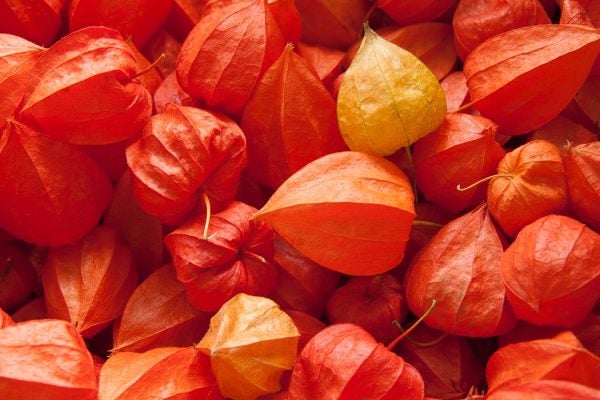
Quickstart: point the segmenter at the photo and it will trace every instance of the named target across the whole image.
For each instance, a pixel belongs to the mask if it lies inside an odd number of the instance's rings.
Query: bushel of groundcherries
[[[0,399],[5,400],[187,400],[600,399],[600,150],[600,12],[599,0],[125,0],[117,3],[103,0],[0,0]]]

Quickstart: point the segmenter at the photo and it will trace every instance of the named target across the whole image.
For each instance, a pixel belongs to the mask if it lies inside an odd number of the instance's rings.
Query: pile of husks
[[[600,399],[600,87],[600,0],[314,0],[0,0],[0,400],[103,400],[218,399],[251,400]]]

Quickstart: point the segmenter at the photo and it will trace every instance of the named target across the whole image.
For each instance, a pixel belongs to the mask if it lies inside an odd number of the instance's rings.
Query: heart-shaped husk
[[[35,86],[25,95],[22,107],[16,118],[30,126],[54,138],[74,144],[88,144],[95,145],[115,143],[127,139],[139,131],[150,118],[152,107],[152,99],[147,90],[134,80],[138,72],[134,53],[117,31],[103,27],[89,27],[69,34],[54,44],[38,59],[31,72]]]
[[[66,399],[93,400],[97,399],[97,387],[92,358],[84,342],[73,325],[65,321],[51,320],[35,320],[0,329],[0,386],[3,399],[18,400],[62,400]]]
[[[551,325],[571,327],[581,322],[593,308],[600,295],[600,235],[578,221],[568,217],[556,215],[550,215],[539,219],[522,229],[514,241],[502,256],[502,275],[507,292],[507,297],[517,317],[526,321],[540,325]]]
[[[379,157],[357,152],[341,152],[327,155],[312,162],[284,182],[254,218],[266,222],[284,239],[306,256],[321,265],[336,271],[352,275],[374,275],[391,269],[401,261],[414,217],[414,196],[409,182],[403,172],[390,162]]]

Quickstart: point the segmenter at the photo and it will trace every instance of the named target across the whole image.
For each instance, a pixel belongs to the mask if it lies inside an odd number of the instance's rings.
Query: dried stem
[[[387,350],[392,350],[397,344],[411,333],[434,309],[437,303],[435,299],[432,299],[431,305],[427,311],[411,326],[387,346]]]
[[[243,254],[244,256],[248,256],[249,257],[254,258],[263,263],[268,263],[266,259],[262,256],[253,252],[244,251]]]
[[[428,342],[423,342],[412,339],[410,336],[406,336],[406,340],[407,340],[413,344],[418,347],[430,347],[439,343],[447,337],[448,333],[446,332],[442,332],[442,333],[439,337]],[[405,331],[404,329],[399,322],[395,321],[393,321],[393,325],[396,326],[403,334]]]
[[[202,195],[205,206],[206,212],[206,216],[203,234],[203,238],[204,240],[208,240],[209,239],[208,234],[209,226],[211,215],[211,205],[210,200],[206,192],[203,192]]]
[[[480,184],[491,180],[496,178],[503,177],[511,178],[514,176],[510,174],[497,174],[495,175],[489,176],[481,179],[471,184],[466,187],[462,188],[460,184],[459,185],[458,184],[456,189],[459,191],[467,191]]]
[[[475,102],[470,102],[465,104],[464,104],[458,108],[454,110],[450,111],[447,112],[449,113],[457,113],[462,111],[472,106]]]
[[[166,54],[162,53],[154,62],[144,69],[132,77],[132,79],[134,79],[147,73],[152,69],[158,65],[160,63],[166,58]]]

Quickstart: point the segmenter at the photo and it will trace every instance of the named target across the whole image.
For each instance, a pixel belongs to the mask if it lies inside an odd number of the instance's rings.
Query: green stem
[[[406,336],[406,339],[414,345],[418,347],[430,347],[434,345],[439,343],[447,337],[448,333],[446,332],[442,332],[442,333],[439,337],[428,342],[421,342],[413,339],[409,336]],[[393,321],[393,325],[397,327],[403,334],[405,331],[401,324],[396,321]]]
[[[427,311],[410,327],[394,340],[387,346],[386,346],[388,350],[392,350],[397,344],[411,333],[434,309],[437,303],[435,299],[432,299],[431,305]]]

